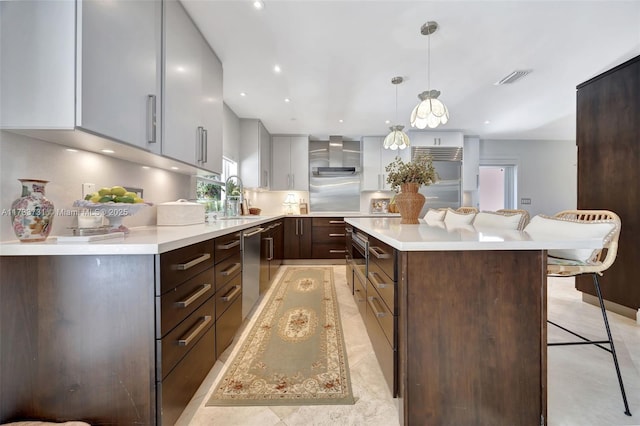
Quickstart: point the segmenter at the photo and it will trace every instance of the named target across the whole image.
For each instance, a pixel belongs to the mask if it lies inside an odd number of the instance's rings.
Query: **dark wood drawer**
[[[312,240],[315,244],[316,242],[325,243],[339,243],[345,246],[346,242],[346,232],[344,226],[336,226],[318,227],[314,226],[312,229]]]
[[[211,327],[174,369],[163,381],[158,383],[157,396],[158,418],[158,424],[173,426],[215,363],[215,327]]]
[[[230,345],[242,322],[242,302],[241,298],[237,298],[227,309],[216,322],[216,359]]]
[[[230,257],[215,265],[215,282],[216,292],[221,289],[233,278],[237,275],[241,273],[242,269],[242,257],[240,251],[231,257]]]
[[[173,289],[183,282],[214,265],[214,240],[209,240],[178,249],[167,252],[160,255],[160,294]]]
[[[396,347],[395,333],[396,327],[396,321],[397,317],[389,310],[369,281],[367,283],[366,295],[367,297],[367,312],[371,312],[380,326],[389,344],[392,348]]]
[[[215,263],[217,264],[229,257],[234,255],[240,253],[240,248],[241,237],[240,233],[234,233],[223,236],[215,238]]]
[[[366,284],[363,280],[362,275],[354,271],[354,291],[353,296],[361,316],[364,319],[366,315]]]
[[[157,341],[158,345],[158,354],[161,358],[161,368],[158,374],[160,379],[166,377],[169,373],[184,356],[196,346],[197,342],[212,328],[215,322],[215,300],[212,296],[205,303],[171,331],[163,338]]]
[[[345,259],[346,249],[343,242],[341,243],[313,243],[312,248],[312,259]]]
[[[238,274],[220,290],[216,292],[215,300],[216,298],[216,320],[234,303],[236,299],[241,298],[242,292],[242,274]]]
[[[367,304],[366,314],[364,320],[368,334],[370,338],[372,345],[385,379],[393,396],[395,398],[397,386],[395,380],[395,376],[397,357],[397,353],[389,343],[371,307]]]
[[[369,264],[375,262],[383,272],[387,274],[392,281],[397,281],[396,268],[396,259],[395,250],[389,245],[373,237],[369,236]]]
[[[163,336],[189,315],[210,297],[214,294],[215,290],[214,279],[214,268],[209,268],[170,291],[161,296],[160,311],[161,315],[160,330],[156,333],[158,338]]]
[[[397,314],[396,293],[396,285],[386,273],[384,273],[378,264],[374,262],[369,262],[368,275],[368,279],[371,286],[379,295],[384,302],[389,311],[395,315]]]
[[[341,227],[344,231],[345,224],[346,224],[343,217],[313,217],[312,220],[312,227]]]

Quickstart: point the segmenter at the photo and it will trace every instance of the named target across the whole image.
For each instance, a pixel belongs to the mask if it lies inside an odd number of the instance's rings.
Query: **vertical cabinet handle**
[[[204,129],[201,125],[197,127],[196,149],[196,161],[198,162],[202,162],[202,150],[203,144],[202,146],[203,134]]]
[[[203,129],[203,150],[202,161],[203,163],[207,163],[208,157],[208,134],[207,129]]]
[[[148,95],[147,98],[147,143],[156,143],[156,95]]]

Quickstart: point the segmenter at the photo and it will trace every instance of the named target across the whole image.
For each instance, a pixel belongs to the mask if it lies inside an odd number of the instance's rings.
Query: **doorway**
[[[479,209],[482,211],[495,211],[501,209],[516,209],[517,192],[516,188],[517,170],[516,166],[512,164],[506,164],[504,165],[481,165],[479,169]]]

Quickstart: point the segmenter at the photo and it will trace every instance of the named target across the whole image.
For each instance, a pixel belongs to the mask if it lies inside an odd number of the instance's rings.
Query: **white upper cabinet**
[[[406,162],[410,160],[410,148],[399,150],[384,149],[383,144],[385,136],[368,136],[362,138],[362,171],[361,190],[366,191],[374,191],[391,190],[390,185],[386,183],[387,174],[385,168],[390,163],[397,157],[399,157]]]
[[[221,64],[181,4],[175,0],[165,1],[165,48],[164,99],[163,118],[164,126],[162,150],[163,155],[219,173],[222,168],[222,69]]]
[[[240,119],[240,176],[243,182],[244,188],[252,188],[269,189],[271,157],[271,136],[260,120],[254,119]]]
[[[284,190],[309,191],[309,158],[308,151],[309,147],[308,136],[296,136],[280,135],[272,137],[272,167],[271,190]]]
[[[2,105],[1,124],[3,128],[18,129],[84,129],[96,134],[155,152],[159,152],[159,137],[154,116],[160,105],[161,10],[159,2],[135,2],[123,0],[74,1],[0,2],[2,53]]]
[[[464,139],[463,160],[463,191],[474,191],[478,189],[479,179],[479,164],[480,160],[479,137],[468,137]]]
[[[97,0],[77,2],[80,32],[78,45],[82,48],[78,60],[81,64],[81,86],[79,90],[81,102],[77,112],[77,126],[131,144],[159,152],[159,136],[157,120],[160,104],[160,74],[161,6],[156,2]]]
[[[413,146],[436,146],[459,147],[463,147],[464,141],[464,137],[463,132],[454,131],[450,132],[416,131],[409,131],[407,133]]]

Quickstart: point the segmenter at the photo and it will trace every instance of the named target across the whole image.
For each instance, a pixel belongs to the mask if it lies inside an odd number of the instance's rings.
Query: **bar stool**
[[[548,252],[552,256],[548,257],[547,276],[562,277],[576,276],[584,274],[591,274],[598,299],[608,340],[591,340],[552,321],[548,320],[547,322],[571,334],[581,340],[575,341],[546,343],[550,346],[575,345],[594,345],[608,352],[612,355],[625,409],[624,414],[631,416],[613,340],[601,291],[599,276],[612,265],[616,257],[621,223],[620,218],[615,213],[605,210],[566,210],[556,214],[554,218],[571,222],[587,223],[614,223],[614,228],[604,239],[603,249],[596,251],[588,262],[553,257],[553,251]]]

